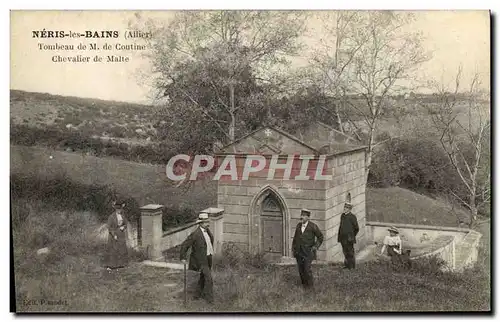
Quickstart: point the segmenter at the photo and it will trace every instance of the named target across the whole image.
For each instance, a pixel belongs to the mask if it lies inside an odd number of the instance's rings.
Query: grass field
[[[34,176],[44,178],[52,178],[64,175],[74,182],[86,184],[109,185],[125,196],[135,198],[140,205],[155,203],[171,206],[188,207],[192,209],[201,210],[215,205],[217,201],[215,182],[197,182],[189,190],[178,188],[172,182],[167,180],[164,165],[151,165],[126,161],[114,158],[103,158],[82,155],[77,153],[63,152],[40,147],[10,146],[11,174],[19,174],[25,176]]]
[[[393,272],[383,263],[361,264],[355,271],[347,272],[336,266],[318,266],[314,268],[316,290],[315,294],[305,294],[298,284],[299,278],[295,267],[232,268],[214,268],[214,284],[215,302],[212,307],[200,300],[192,300],[191,295],[197,277],[195,273],[189,273],[189,304],[184,308],[181,296],[182,286],[182,274],[163,268],[155,268],[134,264],[120,272],[109,273],[102,271],[87,272],[76,271],[74,266],[63,266],[59,268],[75,269],[62,277],[58,274],[45,274],[41,280],[32,280],[22,285],[30,297],[18,298],[18,311],[115,312],[136,312],[145,311],[168,312],[286,312],[303,311],[316,312],[404,311],[488,311],[491,307],[488,281],[475,270],[460,274],[446,273]],[[65,300],[64,305],[25,305],[30,299]]]
[[[32,203],[28,200],[14,200],[14,212],[17,202],[29,205],[30,218],[25,225],[14,231],[14,242],[16,301],[18,311],[117,312],[130,311],[193,312],[228,311],[232,312],[319,311],[421,311],[490,310],[489,244],[489,235],[484,235],[477,267],[462,274],[438,273],[430,264],[423,264],[422,269],[406,272],[391,272],[384,263],[361,263],[356,271],[348,273],[335,266],[319,266],[315,268],[317,291],[314,295],[303,295],[295,267],[274,267],[245,262],[228,265],[231,255],[214,268],[215,304],[209,307],[201,300],[190,300],[187,307],[182,306],[182,274],[178,271],[140,265],[141,254],[133,254],[133,261],[129,267],[119,272],[110,274],[102,269],[103,246],[96,242],[95,229],[99,224],[90,213],[53,212],[49,205]],[[158,180],[155,166],[134,163],[108,158],[95,158],[71,153],[50,151],[40,148],[12,147],[12,168],[19,173],[54,175],[63,171],[73,179],[113,184],[127,193],[144,194],[168,204],[183,204],[213,205],[215,187],[199,187],[187,193],[175,193],[176,189]],[[401,188],[367,189],[367,219],[375,221],[456,226],[456,218],[446,204]],[[37,257],[36,250],[49,245],[51,254]],[[197,279],[196,273],[189,273],[191,290]],[[126,179],[118,174],[117,169],[130,173]],[[481,231],[489,232],[489,224],[482,224]],[[51,153],[61,162],[51,162]]]
[[[334,312],[355,311],[486,311],[490,309],[489,251],[481,247],[481,259],[476,267],[461,273],[447,273],[439,272],[434,262],[415,263],[411,271],[394,271],[384,262],[361,263],[355,271],[346,271],[337,266],[315,266],[316,293],[305,295],[298,284],[299,278],[295,267],[272,267],[257,261],[250,262],[239,259],[240,254],[229,251],[222,260],[217,263],[214,270],[215,304],[209,307],[203,300],[191,300],[193,288],[197,281],[197,273],[189,272],[188,280],[190,293],[188,305],[184,308],[182,300],[183,277],[180,271],[144,266],[140,264],[140,255],[134,256],[130,266],[118,272],[108,273],[101,266],[103,246],[96,243],[87,227],[92,226],[92,218],[78,213],[70,217],[63,213],[54,213],[34,204],[28,224],[22,227],[14,236],[16,303],[18,312],[40,312],[55,311],[78,312],[138,312],[142,311],[175,312],[189,311],[194,312],[259,312],[318,311]],[[40,245],[37,237],[38,230],[49,231],[48,239],[52,252],[45,256],[36,256],[35,251]]]
[[[392,271],[384,262],[361,263],[355,271],[346,273],[337,266],[318,266],[314,268],[317,290],[314,295],[303,295],[302,290],[298,284],[299,278],[295,267],[272,267],[256,260],[249,262],[233,251],[228,251],[214,269],[215,305],[210,307],[200,300],[190,300],[187,307],[182,306],[182,274],[178,271],[141,265],[142,254],[132,253],[132,264],[124,270],[110,274],[103,270],[101,262],[104,248],[96,239],[95,229],[99,224],[91,213],[54,211],[47,205],[26,200],[14,200],[13,212],[20,211],[21,207],[29,206],[29,214],[25,223],[14,229],[14,262],[17,311],[90,311],[94,312],[151,311],[173,312],[184,311],[204,312],[213,311],[245,312],[320,311],[435,311],[490,310],[489,223],[483,223],[478,229],[483,235],[479,259],[476,267],[463,273],[440,273],[432,262],[422,263],[411,271]],[[375,213],[385,213],[385,222],[397,215],[398,211],[388,212],[379,194],[393,200],[399,200],[402,194],[414,194],[400,189],[369,189],[367,207]],[[421,195],[419,212],[433,214],[436,207]],[[47,245],[52,251],[47,255],[36,256],[36,250]],[[190,290],[197,279],[196,273],[189,273]],[[403,220],[419,220],[416,216],[405,216]],[[429,220],[442,220],[438,216]]]
[[[366,194],[367,220],[371,221],[412,224],[458,227],[458,217],[468,223],[469,214],[461,208],[454,207],[441,200],[431,198],[403,188],[394,187],[388,188],[374,188],[368,189]]]

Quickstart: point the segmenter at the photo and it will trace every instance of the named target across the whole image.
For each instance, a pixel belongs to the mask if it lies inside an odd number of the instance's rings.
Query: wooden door
[[[270,195],[264,200],[263,204],[261,218],[261,239],[262,251],[269,254],[282,256],[284,251],[283,242],[283,213],[276,198],[272,195]]]

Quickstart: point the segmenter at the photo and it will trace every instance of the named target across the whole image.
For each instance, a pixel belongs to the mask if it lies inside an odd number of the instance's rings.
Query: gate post
[[[140,208],[141,212],[141,217],[140,219],[141,223],[140,227],[141,231],[141,249],[146,252],[147,259],[154,260],[160,259],[162,257],[161,244],[161,239],[163,235],[162,223],[163,205],[154,204],[150,204]]]
[[[216,256],[220,256],[222,251],[223,239],[223,215],[224,209],[220,208],[208,208],[200,212],[206,213],[209,215],[210,223],[210,229],[214,236],[214,250]]]

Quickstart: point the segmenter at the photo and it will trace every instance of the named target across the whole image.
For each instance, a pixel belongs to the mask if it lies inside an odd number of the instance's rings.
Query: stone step
[[[155,267],[168,268],[176,270],[182,270],[184,269],[184,265],[182,263],[168,262],[153,261],[149,260],[146,260],[142,262],[143,265]]]

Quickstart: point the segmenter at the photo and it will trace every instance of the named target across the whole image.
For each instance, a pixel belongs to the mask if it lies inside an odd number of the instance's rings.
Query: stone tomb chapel
[[[337,241],[337,234],[345,201],[353,203],[353,213],[357,216],[360,228],[356,245],[357,251],[366,244],[365,175],[365,165],[366,147],[357,145],[353,139],[326,125],[318,123],[301,132],[290,134],[272,127],[265,127],[247,135],[222,148],[216,155],[218,163],[227,155],[235,155],[239,175],[237,180],[218,180],[218,208],[224,209],[223,239],[225,244],[232,243],[243,251],[247,251],[253,254],[263,253],[274,258],[293,256],[291,249],[294,231],[300,219],[300,212],[303,207],[311,210],[311,220],[316,223],[324,235],[324,241],[317,253],[317,260],[322,261],[337,261],[343,258],[341,246]],[[268,180],[268,169],[253,173],[245,180],[241,180],[241,172],[247,155],[263,155],[268,163],[273,155],[278,155],[278,164],[285,164],[289,155],[307,155],[311,157],[310,165],[317,161],[320,155],[326,156],[323,175],[332,175],[331,180],[314,180],[313,174],[309,180],[295,180],[292,174],[289,179],[283,179],[284,170],[276,170],[273,179]],[[297,158],[293,168],[297,174],[303,161]]]

